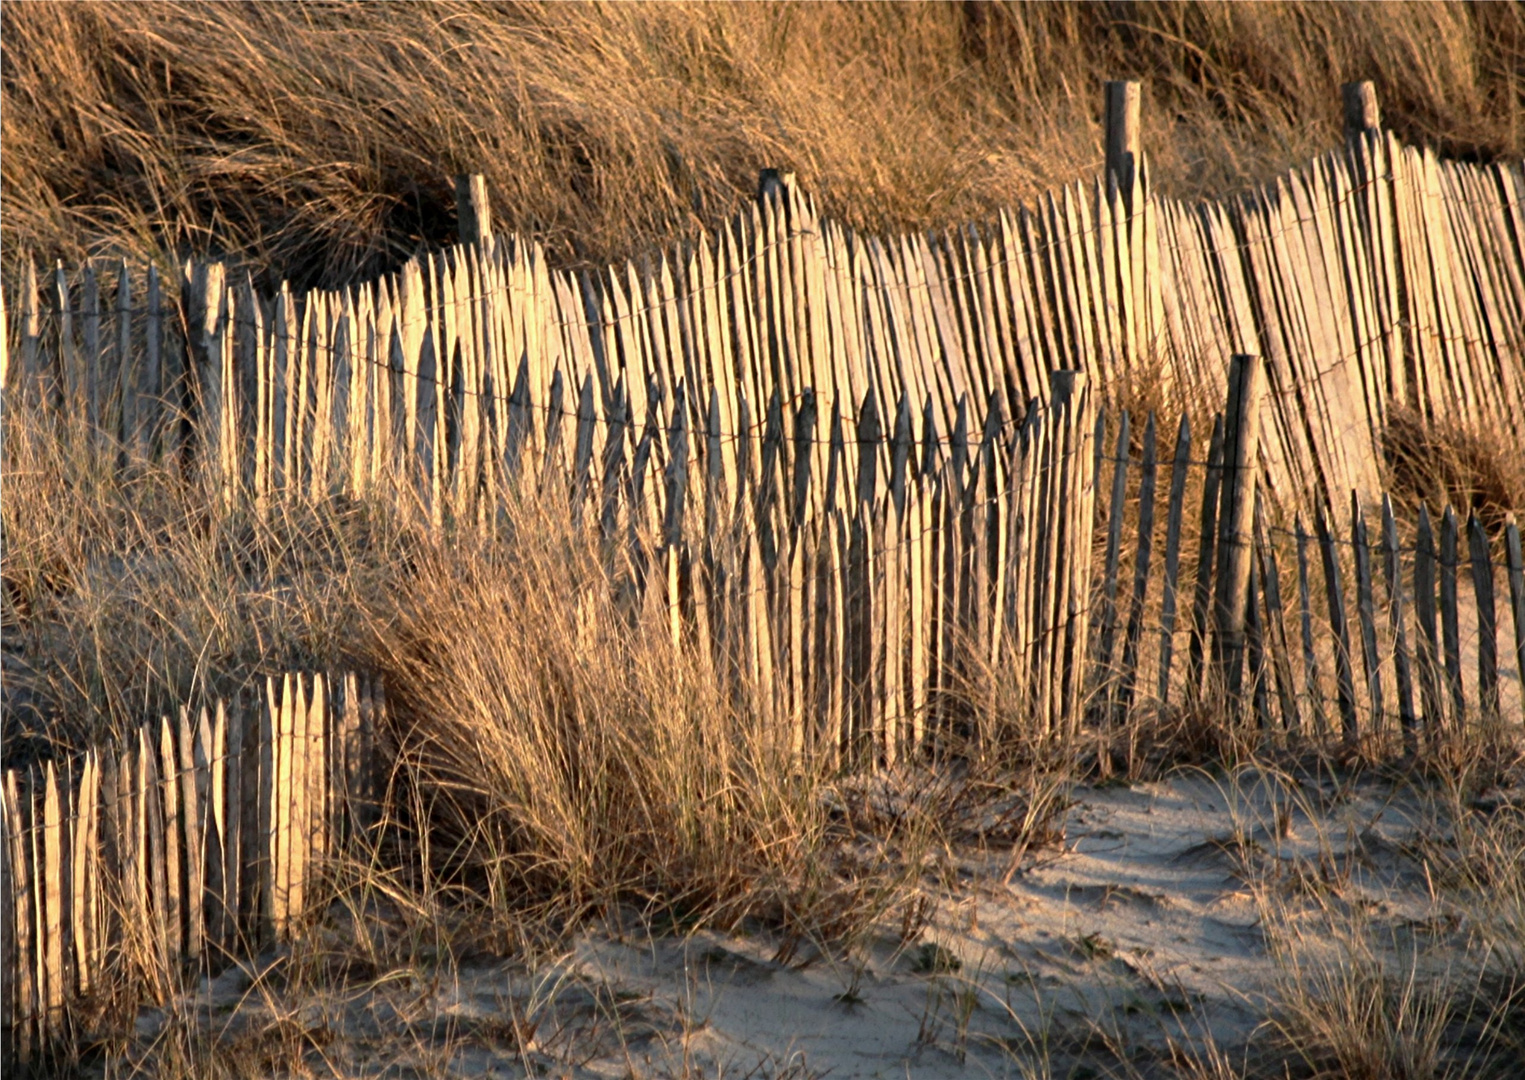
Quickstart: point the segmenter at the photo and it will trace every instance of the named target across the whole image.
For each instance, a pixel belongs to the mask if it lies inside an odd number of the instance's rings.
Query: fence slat
[[[115,344],[116,380],[119,396],[117,439],[130,460],[141,460],[143,456],[139,447],[139,374],[132,351],[132,291],[129,267],[125,258],[119,260],[116,304],[117,338]]]
[[[1439,591],[1446,681],[1449,687],[1453,712],[1452,729],[1457,734],[1462,733],[1465,722],[1465,701],[1462,681],[1457,586],[1457,576],[1459,569],[1459,529],[1454,509],[1448,505],[1442,519],[1440,551],[1440,578]]]
[[[84,356],[84,403],[86,407],[85,418],[90,427],[92,437],[99,439],[102,432],[103,411],[102,406],[103,377],[101,370],[101,346],[100,339],[101,319],[99,285],[93,264],[87,260],[84,267],[81,295],[82,311],[82,333]]]
[[[291,733],[293,725],[294,693],[291,675],[284,675],[281,680],[279,694],[271,688],[267,707],[270,713],[269,750],[262,752],[262,781],[262,799],[268,799],[268,811],[265,817],[268,830],[268,919],[272,932],[279,937],[284,935],[289,905],[289,885],[288,836],[290,817],[290,795],[293,790],[291,744]]]
[[[1265,514],[1263,500],[1256,498],[1256,538],[1258,570],[1261,579],[1265,608],[1264,633],[1269,641],[1269,664],[1274,675],[1283,729],[1291,733],[1302,733],[1302,724],[1291,667],[1292,647],[1286,628],[1280,585],[1279,568],[1275,548],[1268,540],[1264,522]]]
[[[224,703],[219,700],[213,717],[204,706],[199,710],[193,746],[194,786],[199,809],[200,872],[202,887],[197,909],[203,930],[203,948],[212,953],[224,940],[223,912],[226,890],[223,874],[225,837],[224,806],[225,724],[226,717]]]
[[[41,995],[37,981],[36,944],[38,940],[30,855],[35,825],[34,811],[30,791],[24,794],[18,784],[17,769],[6,770],[3,794],[7,826],[6,835],[10,891],[2,918],[7,916],[13,928],[15,968],[7,972],[7,986],[14,986],[17,1029],[12,1037],[17,1040],[17,1057],[23,1063],[30,1061],[34,1026]]]
[[[1236,709],[1241,697],[1243,630],[1253,559],[1253,510],[1257,481],[1260,426],[1260,405],[1265,385],[1264,365],[1257,354],[1235,354],[1231,361],[1228,400],[1225,415],[1224,476],[1219,514],[1215,580],[1214,658],[1221,690]]]
[[[1117,580],[1121,550],[1121,539],[1126,496],[1130,443],[1130,418],[1126,409],[1120,413],[1113,461],[1111,493],[1107,515],[1107,535],[1098,636],[1095,640],[1096,650],[1090,682],[1102,715],[1106,714],[1116,676],[1113,665],[1117,615]],[[1102,452],[1104,441],[1099,434],[1095,444],[1097,454]]]
[[[159,780],[163,811],[162,852],[165,884],[164,907],[167,964],[170,971],[177,971],[185,950],[185,909],[186,897],[184,877],[186,857],[184,829],[182,815],[180,765],[173,723],[167,715],[161,718],[159,738]]]
[[[1267,686],[1268,676],[1260,612],[1260,580],[1259,561],[1251,558],[1244,620],[1246,648],[1251,680],[1251,699],[1258,729],[1264,734],[1270,730],[1271,726]]]
[[[256,758],[245,740],[247,711],[236,698],[225,720],[223,779],[224,785],[223,818],[224,822],[223,879],[225,890],[222,946],[230,951],[238,946],[240,932],[244,925],[243,914],[246,891],[246,863],[254,861],[246,857],[248,838],[254,833],[249,824],[249,809],[257,805],[257,784],[246,784],[250,762]]]
[[[1363,666],[1370,710],[1370,731],[1378,735],[1383,729],[1384,700],[1381,672],[1381,659],[1378,650],[1373,594],[1371,563],[1371,551],[1364,514],[1357,493],[1351,492],[1351,541],[1353,550],[1357,583],[1357,607],[1362,647]]]
[[[1383,553],[1394,647],[1394,661],[1400,722],[1406,754],[1411,756],[1417,752],[1417,720],[1415,712],[1404,612],[1401,557],[1396,521],[1390,498],[1383,496]]]
[[[74,805],[70,814],[72,826],[70,866],[72,938],[74,949],[74,990],[81,996],[91,993],[95,959],[93,882],[96,846],[93,842],[96,829],[96,803],[98,799],[98,763],[93,749],[85,753],[80,778],[74,792]]]
[[[1168,503],[1165,560],[1158,668],[1158,701],[1160,710],[1165,711],[1169,701],[1170,676],[1174,649],[1174,637],[1178,600],[1177,588],[1179,571],[1181,533],[1187,472],[1190,463],[1191,439],[1189,415],[1183,411],[1178,427],[1176,446],[1171,468],[1171,484]]]
[[[1440,682],[1440,650],[1436,613],[1436,557],[1434,535],[1427,506],[1421,504],[1417,529],[1413,581],[1415,613],[1418,630],[1416,653],[1423,724],[1432,743],[1444,724]]]
[[[322,673],[313,673],[313,693],[309,708],[307,740],[307,790],[305,816],[308,841],[306,869],[304,873],[304,906],[299,910],[305,915],[308,894],[316,891],[314,878],[328,852],[328,806],[327,771],[329,696],[328,682]]]
[[[1511,606],[1511,615],[1514,633],[1516,657],[1516,677],[1520,687],[1522,707],[1525,707],[1525,559],[1522,555],[1522,545],[1520,529],[1512,512],[1507,518],[1505,530],[1505,543]]]
[[[1315,732],[1320,737],[1326,736],[1328,728],[1312,623],[1308,557],[1308,547],[1310,539],[1300,515],[1295,521],[1298,567],[1299,589],[1305,692],[1309,700]]]
[[[18,825],[0,783],[0,901],[4,902],[0,910],[0,1030],[14,1033],[18,1021],[17,990],[17,951],[15,910],[17,899],[14,889],[14,876],[11,866],[11,854],[12,836],[16,833]],[[14,1054],[15,1048],[13,1044],[10,1048]]]
[[[144,456],[149,458],[161,444],[166,458],[178,447],[178,442],[169,431],[169,421],[178,419],[177,403],[169,397],[169,381],[165,377],[162,302],[162,288],[158,267],[150,263],[147,273],[144,370],[141,396],[137,404],[139,425],[145,441]]]
[[[1215,416],[1209,449],[1200,515],[1199,543],[1188,658],[1189,688],[1194,699],[1200,697],[1203,689],[1205,650],[1213,588],[1215,554],[1218,526],[1219,492],[1222,479],[1225,432],[1223,414]]]
[[[54,762],[48,761],[43,770],[43,815],[42,846],[43,860],[37,880],[42,901],[42,929],[45,997],[44,1001],[46,1025],[49,1032],[61,1030],[67,989],[68,944],[65,937],[70,929],[66,906],[68,895],[69,849],[67,831],[67,795],[61,799],[58,774]]]
[[[1485,718],[1497,721],[1500,705],[1497,659],[1497,627],[1493,567],[1487,534],[1481,521],[1474,512],[1469,516],[1468,535],[1478,626],[1478,671],[1479,705]]]
[[[1334,535],[1326,511],[1321,506],[1317,520],[1317,525],[1321,549],[1329,618],[1333,642],[1336,673],[1337,702],[1341,720],[1341,736],[1347,751],[1356,749],[1359,734],[1357,720],[1352,655]]]
[[[1141,456],[1137,545],[1135,561],[1135,573],[1120,673],[1121,684],[1113,717],[1115,723],[1121,723],[1132,708],[1139,663],[1139,647],[1142,635],[1153,544],[1157,466],[1156,430],[1154,413],[1150,411],[1146,421]]]
[[[178,757],[176,776],[179,787],[180,810],[183,835],[183,859],[185,882],[183,905],[185,924],[185,955],[192,962],[198,961],[202,952],[203,926],[204,816],[204,789],[198,790],[198,771],[195,759],[195,732],[188,709],[182,705],[178,714],[176,745]]]

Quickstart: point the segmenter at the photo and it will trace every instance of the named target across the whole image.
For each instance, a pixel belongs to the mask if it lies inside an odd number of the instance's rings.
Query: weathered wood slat
[[[68,809],[72,825],[70,868],[72,940],[74,948],[73,962],[75,974],[72,990],[83,997],[92,992],[96,965],[95,888],[97,850],[99,781],[98,761],[94,750],[86,750],[78,782],[74,786],[74,806]]]
[[[1327,734],[1328,729],[1312,622],[1308,558],[1309,536],[1300,515],[1295,522],[1298,565],[1300,619],[1302,636],[1305,693],[1309,701],[1316,735],[1322,737]]]
[[[1152,411],[1148,416],[1143,437],[1140,475],[1139,503],[1134,581],[1119,677],[1121,681],[1113,714],[1114,722],[1121,723],[1132,708],[1137,672],[1153,546],[1157,460],[1155,418]]]
[[[1269,541],[1264,523],[1265,513],[1263,499],[1256,499],[1256,531],[1257,565],[1262,587],[1265,612],[1263,633],[1267,642],[1268,662],[1275,679],[1278,703],[1284,731],[1300,735],[1302,724],[1291,668],[1292,647],[1285,626],[1285,616],[1281,595],[1279,568],[1275,548]]]
[[[195,729],[188,709],[183,705],[179,711],[175,742],[178,758],[175,775],[178,791],[182,832],[184,878],[183,906],[185,927],[184,948],[186,957],[192,964],[200,960],[204,930],[203,918],[204,898],[203,888],[204,854],[204,789],[198,790],[198,771],[195,759]]]
[[[1465,702],[1461,670],[1461,654],[1457,586],[1457,576],[1460,567],[1459,550],[1459,528],[1453,508],[1448,505],[1442,518],[1439,567],[1440,573],[1439,593],[1446,682],[1449,687],[1453,717],[1452,728],[1455,733],[1462,732],[1465,719]]]
[[[1164,574],[1158,667],[1158,704],[1162,712],[1167,708],[1170,695],[1170,678],[1174,649],[1174,635],[1177,612],[1180,545],[1187,475],[1191,460],[1191,436],[1189,416],[1183,412],[1178,428],[1176,446],[1171,468],[1171,483],[1168,502]]]
[[[1383,497],[1383,554],[1394,648],[1394,663],[1400,723],[1406,753],[1411,756],[1418,751],[1417,737],[1418,724],[1415,712],[1409,654],[1408,650],[1403,592],[1401,550],[1399,544],[1396,520],[1390,498]]]
[[[1106,713],[1116,675],[1113,667],[1117,614],[1117,580],[1121,550],[1121,540],[1127,488],[1127,470],[1130,452],[1129,414],[1125,410],[1120,414],[1112,472],[1111,492],[1107,520],[1107,539],[1102,586],[1101,607],[1093,673],[1091,677],[1091,691],[1100,703],[1101,710]],[[1098,436],[1095,445],[1099,453],[1105,442]]]
[[[1370,547],[1364,514],[1357,496],[1353,491],[1351,501],[1351,537],[1357,583],[1357,607],[1362,647],[1362,654],[1370,714],[1370,730],[1377,735],[1383,730],[1384,700],[1374,607]]]
[[[1481,521],[1475,513],[1469,516],[1468,539],[1478,627],[1478,682],[1479,706],[1485,719],[1498,720],[1500,705],[1497,656],[1497,625],[1493,567],[1488,537]]]
[[[1212,598],[1219,509],[1219,491],[1222,479],[1225,433],[1222,413],[1215,416],[1209,449],[1200,513],[1199,541],[1188,655],[1188,683],[1191,696],[1194,700],[1201,695],[1206,671],[1204,663],[1208,633],[1208,620]]]
[[[1525,559],[1522,555],[1522,545],[1520,529],[1512,512],[1507,519],[1505,530],[1505,543],[1512,621],[1515,641],[1516,679],[1521,688],[1521,704],[1525,708]]]
[[[17,1056],[21,1062],[30,1061],[34,1027],[43,994],[37,980],[39,968],[36,958],[38,912],[34,902],[31,852],[35,817],[31,795],[18,782],[17,770],[9,768],[6,772],[3,791],[6,831],[9,893],[4,914],[13,928],[15,968],[7,972],[6,986],[14,988],[14,1011],[17,1027],[12,1037],[17,1040]]]
[[[1269,676],[1267,669],[1261,615],[1259,561],[1251,558],[1244,624],[1245,644],[1251,683],[1251,699],[1258,729],[1263,733],[1268,732],[1271,726],[1267,687]]]
[[[221,945],[225,937],[222,906],[227,895],[223,878],[225,831],[223,766],[225,762],[225,707],[219,700],[214,719],[205,707],[200,710],[192,744],[194,790],[198,808],[198,842],[201,857],[198,862],[202,888],[195,909],[203,931],[203,948],[210,951]]]
[[[1423,726],[1433,742],[1444,724],[1441,691],[1441,655],[1436,614],[1436,557],[1434,535],[1427,506],[1421,504],[1417,531],[1413,580],[1415,614],[1417,626],[1416,653]]]
[[[166,970],[177,971],[185,948],[185,903],[186,893],[184,876],[185,854],[179,759],[172,721],[165,715],[159,724],[157,775],[162,811],[162,841],[160,849],[163,862],[164,893],[163,900]]]
[[[41,772],[43,805],[41,837],[42,859],[35,878],[41,915],[39,955],[42,961],[42,976],[44,1021],[49,1032],[61,1031],[64,1020],[64,1007],[68,992],[69,944],[66,937],[70,930],[66,905],[69,899],[68,876],[67,796],[60,794],[59,776],[54,762],[48,761]]]
[[[1265,371],[1258,354],[1235,354],[1231,362],[1223,455],[1224,478],[1219,512],[1214,591],[1214,658],[1221,690],[1236,708],[1241,688],[1243,649],[1243,623],[1251,602],[1247,599],[1253,561],[1253,510],[1257,486],[1261,401],[1265,387]]]
[[[1351,647],[1335,538],[1326,513],[1321,506],[1317,520],[1325,581],[1328,614],[1333,643],[1336,678],[1337,703],[1341,721],[1341,738],[1347,750],[1355,750],[1359,737]]]

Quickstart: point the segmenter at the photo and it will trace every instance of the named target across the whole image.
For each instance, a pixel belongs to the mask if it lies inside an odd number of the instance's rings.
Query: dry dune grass
[[[147,4],[7,5],[3,17],[4,245],[71,260],[87,253],[231,253],[273,281],[332,285],[388,266],[453,234],[452,173],[482,170],[501,225],[543,238],[558,261],[617,259],[726,217],[753,190],[760,167],[792,168],[832,213],[863,229],[917,228],[970,219],[1094,172],[1101,165],[1101,81],[1126,76],[1145,81],[1144,140],[1163,188],[1181,196],[1222,193],[1301,161],[1339,140],[1339,82],[1375,78],[1386,120],[1403,138],[1471,158],[1521,153],[1525,15],[1518,4],[1263,4],[663,5],[463,4]]]
[[[1384,434],[1384,452],[1388,466],[1391,490],[1415,515],[1421,502],[1433,506],[1454,505],[1463,515],[1469,510],[1477,512],[1491,530],[1500,530],[1509,514],[1525,512],[1525,463],[1509,441],[1464,422],[1427,420],[1409,408],[1391,410]]]
[[[203,694],[229,697],[258,688],[265,672],[287,668],[328,669],[346,663],[362,633],[372,598],[391,586],[404,559],[407,534],[387,516],[355,504],[323,503],[260,518],[247,508],[217,514],[209,486],[183,476],[175,465],[119,474],[115,451],[82,437],[82,431],[9,404],[4,430],[4,495],[0,508],[5,547],[0,618],[6,645],[5,728],[7,764],[76,749],[93,739],[122,733]]]
[[[564,508],[551,496],[513,514],[514,542],[466,539],[421,550],[391,604],[374,611],[369,664],[387,675],[389,700],[395,699],[402,777],[420,801],[439,871],[480,895],[491,909],[541,913],[564,925],[625,902],[672,920],[735,922],[762,913],[775,922],[801,922],[800,905],[828,908],[835,888],[852,892],[851,908],[867,898],[874,870],[833,874],[823,854],[834,842],[822,796],[826,774],[797,764],[789,747],[746,698],[729,695],[703,658],[674,652],[661,603],[630,608],[596,538],[572,528]]]

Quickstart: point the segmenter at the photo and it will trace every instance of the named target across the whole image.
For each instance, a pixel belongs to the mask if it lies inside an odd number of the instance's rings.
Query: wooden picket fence
[[[2,375],[8,399],[45,401],[122,444],[124,457],[191,456],[220,477],[230,497],[267,505],[329,493],[403,492],[436,521],[477,516],[503,475],[530,463],[630,460],[642,426],[668,427],[680,397],[703,469],[712,450],[734,492],[745,447],[758,448],[775,395],[791,414],[811,392],[816,430],[804,442],[823,476],[833,424],[848,424],[871,394],[885,418],[909,413],[926,441],[1023,415],[1056,370],[1078,370],[1109,400],[1128,384],[1157,380],[1167,400],[1221,400],[1231,354],[1265,356],[1269,394],[1261,447],[1269,498],[1285,509],[1380,492],[1385,419],[1396,406],[1510,435],[1525,428],[1525,174],[1520,163],[1458,164],[1372,132],[1241,198],[1191,205],[1157,195],[1142,161],[1135,181],[1078,183],[984,225],[883,239],[859,236],[824,218],[787,177],[726,230],[599,274],[552,270],[537,243],[501,235],[418,257],[384,278],[337,290],[261,297],[215,262],[141,273],[123,264],[54,270],[45,298],[29,262],[3,298],[9,319]],[[671,460],[658,442],[648,464],[659,474]],[[807,512],[825,511],[818,489]]]
[[[268,681],[262,700],[248,704],[222,702],[143,726],[119,744],[96,746],[78,757],[4,772],[0,890],[6,902],[0,924],[0,1002],[7,1060],[23,1064],[73,1033],[92,1003],[162,1001],[178,990],[181,976],[207,973],[296,932],[323,894],[328,858],[341,851],[352,831],[371,827],[377,816],[376,732],[386,710],[381,682],[348,673],[338,677],[292,675]]]

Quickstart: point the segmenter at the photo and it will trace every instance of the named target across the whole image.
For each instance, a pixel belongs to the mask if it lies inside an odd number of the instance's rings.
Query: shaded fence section
[[[377,821],[376,730],[386,711],[381,684],[365,676],[295,675],[269,681],[263,699],[247,705],[223,702],[145,725],[119,744],[95,746],[80,757],[4,772],[0,880],[5,903],[0,929],[3,1024],[8,1058],[24,1063],[70,1032],[93,1005],[165,1001],[186,974],[205,973],[297,931],[323,890],[329,860],[353,832]]]

